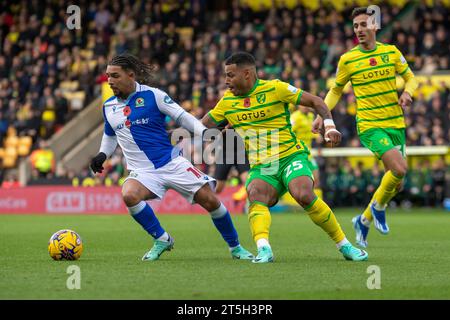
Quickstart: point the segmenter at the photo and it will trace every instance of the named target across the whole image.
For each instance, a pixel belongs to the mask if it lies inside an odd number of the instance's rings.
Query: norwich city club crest
[[[389,57],[386,53],[385,55],[382,55],[381,58],[384,63],[388,63],[389,61]]]
[[[256,95],[257,102],[260,104],[262,104],[266,101],[266,97],[265,93],[260,94]]]

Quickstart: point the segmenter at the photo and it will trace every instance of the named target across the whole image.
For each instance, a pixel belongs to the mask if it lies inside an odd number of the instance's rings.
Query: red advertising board
[[[127,214],[128,212],[122,200],[120,187],[88,187],[38,186],[6,189],[0,189],[0,214]],[[161,201],[157,200],[153,200],[149,202],[154,210],[158,213],[189,214],[194,213],[207,213],[204,209],[198,205],[191,205],[180,195],[173,190],[169,190]],[[243,213],[244,201],[237,202],[232,199],[232,194],[237,191],[237,187],[228,187],[218,196],[231,213]]]

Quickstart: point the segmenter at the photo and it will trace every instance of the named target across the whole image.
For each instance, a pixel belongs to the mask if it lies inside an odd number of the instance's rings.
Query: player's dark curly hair
[[[241,66],[255,66],[256,64],[255,58],[249,53],[245,52],[237,52],[228,57],[225,62],[225,65],[230,65],[235,64],[240,67]]]
[[[142,84],[150,84],[153,78],[152,73],[154,66],[146,64],[141,61],[135,56],[131,54],[127,53],[123,53],[113,57],[109,62],[108,65],[120,66],[127,71],[133,71],[136,77],[136,81]]]

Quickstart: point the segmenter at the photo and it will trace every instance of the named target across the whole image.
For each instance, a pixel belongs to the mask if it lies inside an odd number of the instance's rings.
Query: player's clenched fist
[[[103,169],[103,164],[107,157],[105,153],[101,152],[97,154],[91,161],[90,167],[94,173],[102,173]]]
[[[330,144],[331,147],[338,146],[341,140],[341,134],[336,128],[334,123],[332,119],[325,119],[323,124],[324,124],[325,129],[324,138],[326,142]]]
[[[329,126],[330,127],[325,127],[325,133],[324,137],[326,142],[330,143],[330,146],[333,147],[339,145],[339,144],[341,141],[341,134],[335,127]]]

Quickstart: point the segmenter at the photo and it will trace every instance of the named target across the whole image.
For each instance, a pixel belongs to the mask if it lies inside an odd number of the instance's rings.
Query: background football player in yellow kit
[[[298,138],[302,140],[309,149],[311,149],[313,140],[321,136],[314,133],[311,130],[314,119],[314,114],[311,109],[303,106],[299,106],[298,109],[291,113],[291,121],[292,129]],[[313,174],[314,180],[314,192],[321,198],[323,198],[322,191],[320,183],[320,177],[318,164],[311,154],[308,159],[308,164]]]
[[[341,96],[343,89],[347,82],[351,82],[357,102],[356,124],[361,143],[373,152],[377,158],[382,160],[386,172],[379,186],[363,214],[353,218],[353,225],[355,229],[357,243],[363,247],[367,247],[367,239],[370,223],[374,221],[375,228],[386,235],[389,231],[385,216],[385,210],[389,201],[397,194],[407,170],[407,165],[405,151],[405,123],[402,108],[411,106],[413,93],[418,86],[417,82],[404,57],[395,46],[376,41],[376,27],[367,8],[361,7],[353,10],[352,16],[354,31],[359,41],[359,45],[342,55],[339,61],[336,76],[336,81],[325,98],[325,102],[330,110],[334,108]],[[405,82],[405,89],[398,99],[396,83],[396,73],[400,74]],[[314,122],[313,131],[317,133],[322,126],[322,120],[319,116]]]

